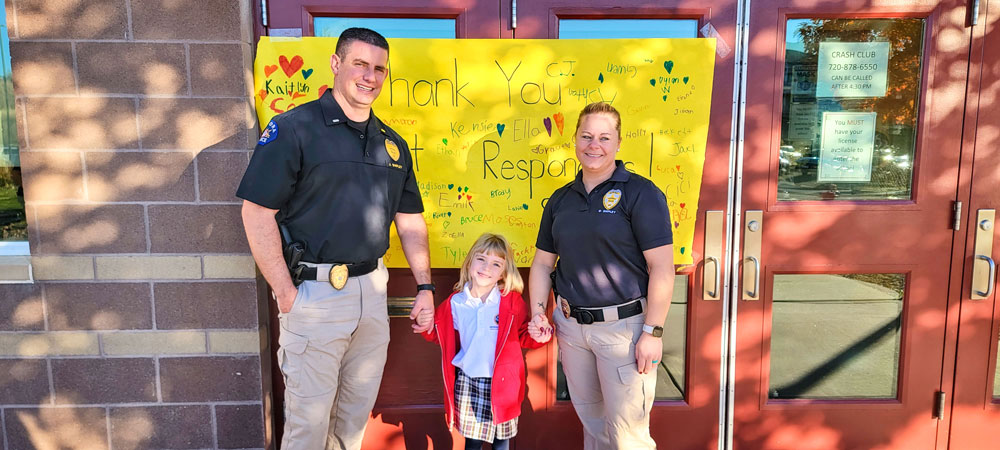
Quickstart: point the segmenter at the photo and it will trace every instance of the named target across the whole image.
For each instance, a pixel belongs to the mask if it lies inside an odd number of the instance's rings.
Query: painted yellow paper
[[[408,141],[425,207],[433,267],[459,267],[472,243],[483,232],[498,232],[511,240],[519,266],[530,266],[543,206],[554,190],[571,181],[578,171],[573,137],[579,111],[588,103],[599,101],[611,102],[622,114],[622,142],[619,158],[625,160],[629,170],[653,180],[666,193],[671,211],[676,264],[689,264],[707,140],[715,53],[715,39],[537,40],[486,40],[390,39],[390,73],[373,108],[376,114]],[[258,46],[255,67],[255,98],[260,121],[265,124],[272,116],[317,98],[334,82],[329,63],[336,38],[271,39],[263,36]],[[385,260],[389,267],[406,267],[406,262],[395,234]]]

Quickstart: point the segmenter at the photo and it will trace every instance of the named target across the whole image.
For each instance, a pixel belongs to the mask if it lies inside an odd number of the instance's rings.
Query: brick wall
[[[251,78],[252,3],[248,0],[6,0],[34,284],[0,284],[0,416],[4,449],[53,448],[264,448],[262,401],[261,333],[254,266],[243,234],[235,190],[256,137],[249,85]]]

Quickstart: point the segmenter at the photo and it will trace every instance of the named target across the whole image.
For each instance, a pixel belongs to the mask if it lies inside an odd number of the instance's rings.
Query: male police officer
[[[278,357],[285,380],[285,427],[281,449],[360,449],[364,430],[376,398],[385,363],[389,336],[386,296],[387,271],[380,260],[388,248],[390,222],[395,222],[407,261],[419,286],[411,318],[432,313],[433,305],[426,226],[422,216],[423,208],[406,142],[371,112],[371,105],[379,94],[388,70],[388,42],[372,29],[352,28],[342,32],[330,64],[335,77],[332,90],[322,94],[319,100],[306,103],[274,118],[264,130],[236,195],[244,199],[242,213],[249,244],[257,265],[272,288],[279,310],[280,331]],[[302,266],[295,268],[295,276],[304,280],[297,288],[284,261],[278,223],[287,228],[290,240],[303,243]],[[413,324],[415,334],[430,327]]]

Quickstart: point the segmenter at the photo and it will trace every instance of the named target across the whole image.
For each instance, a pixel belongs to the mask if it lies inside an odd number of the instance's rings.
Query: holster
[[[286,225],[282,223],[278,224],[281,235],[283,250],[283,256],[289,271],[292,282],[297,287],[302,283],[301,272],[305,266],[300,264],[301,259],[306,249],[305,242],[293,241]]]
[[[556,271],[554,270],[549,274],[551,281],[551,287],[556,303],[558,303],[559,294],[556,288]]]

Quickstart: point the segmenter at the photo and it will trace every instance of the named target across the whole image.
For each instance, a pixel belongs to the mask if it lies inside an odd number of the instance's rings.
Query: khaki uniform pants
[[[286,314],[279,314],[280,328],[278,358],[285,382],[285,422],[281,450],[360,449],[366,425],[375,402],[383,373],[389,340],[389,321],[386,303],[387,270],[380,261],[377,270],[363,276],[350,278],[344,288],[338,291],[325,281],[307,281],[301,284],[291,311]]]
[[[650,436],[649,417],[655,393],[656,373],[638,374],[635,356],[635,345],[642,332],[645,313],[619,320],[582,325],[572,318],[565,318],[558,307],[554,315],[559,356],[566,378],[573,406],[584,427],[584,450],[627,449],[655,449],[656,445]]]

